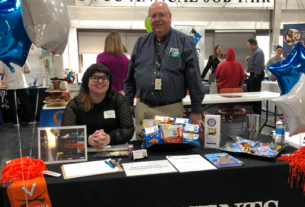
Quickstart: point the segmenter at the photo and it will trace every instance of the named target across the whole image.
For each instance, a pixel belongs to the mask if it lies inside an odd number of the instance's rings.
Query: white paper
[[[165,138],[171,137],[178,136],[177,129],[178,128],[175,128],[171,129],[167,129],[163,130],[164,135],[164,139]]]
[[[127,176],[135,176],[142,175],[155,174],[166,173],[177,172],[177,170],[166,160],[162,160],[158,161],[152,161],[142,162],[126,163],[122,164],[125,172]]]
[[[199,171],[208,170],[217,169],[215,166],[201,156],[199,155],[189,155],[185,156],[168,156],[166,157],[174,166],[179,172],[184,172]]]
[[[105,162],[105,160],[101,160],[99,161],[95,161],[80,163],[63,165],[63,166],[65,173],[67,179],[72,178],[89,176],[101,174],[110,173],[119,171],[118,167],[112,168],[108,165]],[[111,159],[105,159],[108,161]]]
[[[148,134],[154,133],[158,132],[158,127],[156,126],[151,127],[145,128],[145,133]]]
[[[187,124],[189,120],[190,119],[184,118],[176,118],[175,123],[178,124]]]
[[[186,125],[185,126],[185,131],[198,132],[199,130],[199,125],[193,124],[188,124]]]

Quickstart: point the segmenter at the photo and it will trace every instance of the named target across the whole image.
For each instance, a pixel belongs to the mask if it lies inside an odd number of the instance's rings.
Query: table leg
[[[276,127],[276,105],[275,108],[275,116],[274,125],[267,124],[268,120],[269,112],[268,102],[269,102],[267,99],[266,104],[266,119],[264,123],[261,127],[259,131],[260,134],[262,130],[265,126],[267,126],[275,129]]]

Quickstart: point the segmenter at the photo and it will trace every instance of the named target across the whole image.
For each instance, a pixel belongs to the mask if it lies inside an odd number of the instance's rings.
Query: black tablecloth
[[[301,191],[302,187],[296,188],[292,188],[287,184],[289,172],[289,167],[288,163],[277,161],[273,158],[262,158],[249,155],[237,154],[231,153],[237,158],[245,162],[244,166],[238,167],[224,168],[215,170],[181,173],[174,173],[127,177],[124,172],[111,174],[65,180],[62,177],[58,178],[45,176],[50,197],[53,206],[72,206],[70,207],[82,206],[131,207],[144,206],[142,207],[173,206],[193,206],[198,205],[218,207],[300,207],[305,206],[305,201]],[[204,154],[220,152],[220,150],[195,148],[186,150],[176,151],[158,152],[148,151],[149,158],[143,160],[139,160],[135,162],[160,160],[164,160],[166,155],[180,155],[199,154],[203,156]],[[1,188],[1,203],[5,206],[9,206],[5,189]],[[57,164],[47,166],[49,170],[61,173],[61,165]],[[290,153],[296,150],[294,147],[286,147],[281,153]],[[230,139],[226,137],[222,137],[222,145]],[[134,162],[125,157],[122,163]],[[268,137],[261,135],[260,139],[269,139]],[[257,204],[250,205],[251,202],[257,202]],[[93,160],[92,155],[90,155],[90,160]]]

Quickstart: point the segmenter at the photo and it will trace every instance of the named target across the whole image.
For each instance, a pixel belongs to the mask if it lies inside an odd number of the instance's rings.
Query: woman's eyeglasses
[[[92,81],[95,82],[99,82],[100,78],[101,79],[103,83],[108,83],[109,81],[109,76],[108,75],[104,76],[100,76],[92,75],[91,78]]]

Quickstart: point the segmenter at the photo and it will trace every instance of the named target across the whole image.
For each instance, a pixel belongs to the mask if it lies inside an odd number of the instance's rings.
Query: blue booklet
[[[214,153],[212,154],[206,154],[203,156],[207,159],[218,168],[228,167],[241,166],[244,164],[243,162],[232,156],[226,153]]]

